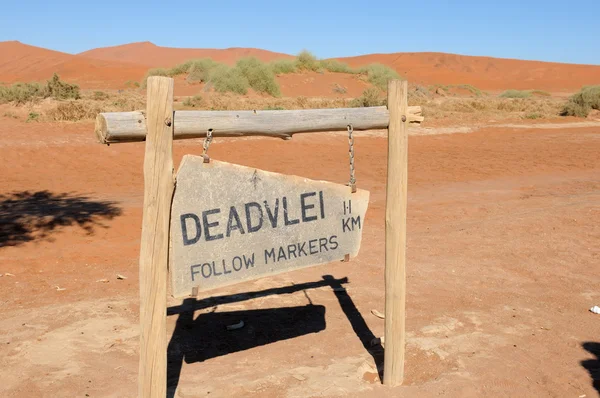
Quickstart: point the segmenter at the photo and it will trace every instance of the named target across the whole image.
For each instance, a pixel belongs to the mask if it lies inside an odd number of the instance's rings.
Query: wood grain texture
[[[166,314],[170,213],[171,202],[174,186],[172,149],[173,135],[173,79],[164,77],[149,77],[147,88],[147,134],[144,163],[144,204],[139,268],[140,276],[140,335],[139,398],[164,398],[166,394],[167,361]]]
[[[307,110],[243,111],[176,111],[174,115],[174,139],[184,139],[205,137],[208,130],[212,128],[214,137],[231,137],[256,135],[283,138],[288,138],[297,133],[345,130],[348,124],[352,124],[354,130],[385,129],[389,123],[389,113],[386,107],[367,107],[362,108],[313,109]],[[104,144],[111,143],[143,141],[146,136],[146,117],[142,111],[128,112],[100,113],[97,117],[95,131],[99,141]],[[423,121],[420,105],[407,108],[409,121],[417,123]]]
[[[391,386],[402,385],[404,372],[405,332],[405,317],[406,271],[405,267],[406,253],[406,237],[408,148],[407,81],[389,81],[388,88],[388,103],[390,119],[388,130],[388,159],[386,205],[386,235],[385,258],[385,343],[384,366],[384,384]]]

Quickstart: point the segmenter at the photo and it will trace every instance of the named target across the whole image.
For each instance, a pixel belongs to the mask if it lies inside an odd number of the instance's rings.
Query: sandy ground
[[[600,373],[600,316],[587,311],[593,305],[599,305],[600,213],[600,127],[596,125],[563,126],[559,128],[487,127],[464,134],[423,134],[410,137],[409,180],[406,379],[403,387],[391,389],[381,385],[376,370],[382,359],[381,346],[371,346],[372,339],[383,335],[384,321],[370,314],[372,309],[383,311],[384,218],[386,166],[386,139],[376,133],[356,137],[357,184],[372,193],[360,255],[351,263],[332,263],[210,292],[197,299],[169,300],[168,320],[170,397],[433,397],[519,396],[598,397]],[[138,255],[141,228],[143,144],[96,145],[91,124],[26,124],[3,117],[0,130],[1,193],[0,214],[0,397],[136,397],[138,329]],[[347,178],[347,140],[342,134],[297,135],[292,141],[257,139],[216,139],[210,150],[214,158],[279,172],[344,183]],[[176,165],[184,154],[202,152],[200,140],[175,143]],[[224,326],[244,320],[246,327],[229,333]]]

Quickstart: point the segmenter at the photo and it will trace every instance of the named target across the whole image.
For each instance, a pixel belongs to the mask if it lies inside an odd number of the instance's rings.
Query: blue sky
[[[4,2],[0,22],[0,40],[18,40],[25,43],[75,54],[91,48],[148,40],[161,46],[203,48],[253,47],[294,54],[306,48],[320,57],[350,56],[371,53],[436,51],[463,54],[576,63],[600,64],[600,0],[558,1],[552,0],[410,1],[364,0],[328,1],[324,0],[280,1],[188,1],[170,2],[149,0],[145,1],[107,0],[101,2],[33,0]]]

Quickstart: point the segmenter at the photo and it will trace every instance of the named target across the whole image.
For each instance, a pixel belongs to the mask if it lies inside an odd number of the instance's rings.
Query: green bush
[[[269,63],[269,66],[274,74],[278,75],[281,74],[295,73],[297,71],[296,64],[294,60],[284,59],[276,60]]]
[[[542,96],[546,97],[550,97],[552,95],[549,92],[541,90],[532,90],[530,91],[532,95]]]
[[[191,82],[207,82],[211,70],[215,69],[219,64],[210,58],[205,58],[191,61],[190,65],[187,72],[188,72],[187,80]]]
[[[285,110],[285,108],[281,106],[268,106],[263,109],[265,110]]]
[[[196,95],[192,97],[188,97],[183,101],[183,105],[187,107],[198,107],[203,105],[204,103],[202,96],[198,95]]]
[[[80,91],[78,85],[66,83],[60,80],[59,76],[55,73],[51,79],[47,81],[46,85],[42,86],[37,83],[16,83],[8,87],[0,87],[0,103],[13,102],[17,104],[22,104],[36,98],[46,98],[50,97],[61,100],[64,99],[80,99]]]
[[[26,122],[38,121],[40,114],[35,112],[30,112],[28,115],[28,119],[27,117]]]
[[[543,117],[543,115],[539,113],[535,112],[534,113],[530,113],[525,115],[524,118],[527,119],[538,119]]]
[[[95,100],[104,100],[109,98],[109,95],[106,93],[102,91],[95,91],[92,98]]]
[[[563,108],[560,114],[563,116],[568,116],[587,117],[591,109],[600,110],[600,84],[595,86],[585,86],[577,93],[570,97],[570,98]]]
[[[271,69],[265,64],[254,57],[250,57],[246,58],[243,58],[237,61],[235,68],[239,70],[241,74],[246,78],[250,87],[257,92],[269,94],[273,96],[280,96],[280,89],[275,79],[275,77]]]
[[[13,102],[19,105],[31,100],[32,99],[38,97],[44,97],[44,91],[40,85],[36,83],[16,83],[12,85],[7,87],[0,87],[0,103],[4,103]]]
[[[357,71],[353,69],[347,64],[334,59],[329,60],[320,60],[320,66],[324,69],[330,72],[337,73],[348,73],[350,74],[357,73]]]
[[[241,72],[239,68],[231,68],[225,65],[220,65],[209,72],[209,80],[217,92],[231,92],[239,94],[246,94],[249,86],[248,80],[246,78]]]
[[[394,79],[401,79],[397,72],[389,67],[382,64],[375,63],[366,66],[360,69],[359,68],[359,72],[366,75],[368,81],[374,86],[382,90],[386,90],[387,88],[388,81]]]
[[[147,85],[147,81],[148,77],[155,76],[159,76],[170,77],[170,73],[168,69],[164,68],[153,68],[148,70],[144,78],[142,85],[145,88]]]
[[[366,107],[379,106],[384,105],[386,101],[380,97],[382,91],[375,87],[371,87],[364,90],[361,97],[355,98],[350,104],[351,107]]]
[[[193,62],[193,61],[190,60],[183,63],[179,64],[168,70],[168,74],[172,77],[188,73],[190,69]]]
[[[297,70],[314,71],[318,71],[321,67],[320,63],[316,57],[313,54],[306,50],[304,50],[298,54],[295,62]]]
[[[527,98],[531,96],[531,91],[523,90],[518,90],[510,89],[505,91],[499,96],[502,98]]]
[[[481,96],[482,94],[481,90],[469,84],[461,84],[454,87],[458,87],[456,88],[467,90],[476,96]]]

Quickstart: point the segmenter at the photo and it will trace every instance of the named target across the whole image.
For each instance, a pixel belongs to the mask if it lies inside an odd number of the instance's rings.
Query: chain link
[[[213,132],[212,129],[208,129],[207,132],[207,134],[203,143],[203,152],[202,156],[206,156],[210,145],[213,139],[212,132]]]
[[[349,150],[350,166],[350,174],[349,187],[350,185],[354,191],[356,182],[355,176],[354,153],[354,144],[353,127],[350,123],[347,127],[348,133]]]

